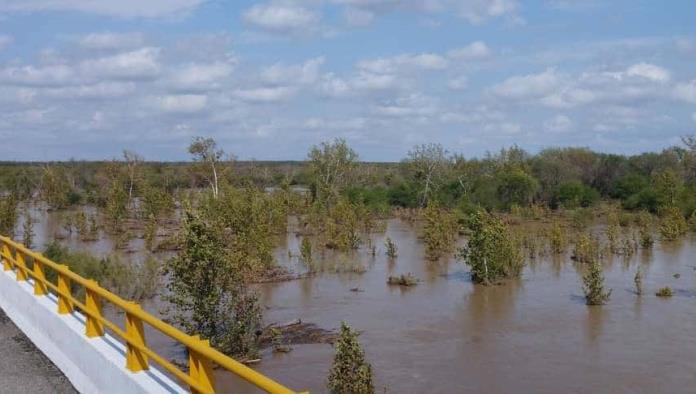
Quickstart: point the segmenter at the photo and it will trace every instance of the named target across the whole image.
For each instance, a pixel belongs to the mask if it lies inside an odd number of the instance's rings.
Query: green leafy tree
[[[428,260],[434,261],[449,253],[453,250],[458,232],[458,224],[455,216],[450,212],[440,207],[438,203],[431,201],[423,212],[424,225],[423,226],[423,240],[425,244],[425,255]]]
[[[469,221],[469,227],[471,234],[467,246],[459,250],[458,256],[471,267],[472,278],[476,283],[491,284],[501,279],[519,276],[524,265],[524,260],[519,246],[509,229],[500,219],[482,211],[478,211],[472,215]]]
[[[225,153],[222,149],[218,149],[216,141],[211,138],[196,137],[189,146],[188,151],[199,165],[198,170],[211,188],[214,198],[218,198],[219,194],[219,163]],[[209,167],[209,172],[204,168]]]
[[[342,190],[349,182],[358,159],[357,153],[350,148],[345,140],[341,139],[337,139],[332,142],[322,142],[320,145],[312,147],[308,155],[309,169],[311,174],[313,191],[316,202],[322,206],[329,207],[336,203]]]
[[[512,205],[527,206],[531,203],[538,189],[539,185],[536,179],[521,169],[516,168],[500,172],[498,176],[498,192],[500,200],[506,208],[510,208]]]
[[[235,258],[229,249],[221,228],[206,220],[197,212],[187,209],[184,214],[183,227],[180,242],[181,252],[165,264],[165,275],[169,276],[165,298],[171,306],[169,313],[170,318],[190,334],[198,334],[210,340],[213,346],[228,354],[240,356],[255,356],[257,349],[257,339],[255,333],[260,328],[261,312],[256,295],[247,289]]]
[[[419,203],[420,207],[426,207],[434,194],[441,186],[447,173],[451,169],[452,161],[448,156],[448,152],[439,144],[424,144],[415,147],[409,152],[405,163],[406,167],[411,175],[412,180],[417,186],[419,190]]]
[[[374,393],[372,370],[371,364],[366,361],[363,349],[362,349],[358,340],[358,334],[354,331],[344,322],[342,322],[339,338],[335,346],[336,352],[332,367],[329,373],[327,387],[330,393],[335,394],[370,394]]]
[[[583,289],[585,296],[587,305],[600,305],[604,304],[609,300],[612,290],[605,291],[604,284],[604,278],[601,264],[596,260],[595,260],[589,264],[586,272],[583,276]]]

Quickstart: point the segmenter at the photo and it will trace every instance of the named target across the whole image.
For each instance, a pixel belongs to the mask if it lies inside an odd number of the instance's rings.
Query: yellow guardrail
[[[137,303],[125,300],[100,286],[96,281],[84,278],[72,272],[68,266],[56,263],[38,253],[34,252],[4,236],[0,236],[0,256],[3,262],[3,271],[15,270],[17,281],[26,281],[30,276],[34,281],[34,295],[39,296],[46,296],[50,290],[58,297],[58,314],[70,314],[76,308],[86,316],[85,335],[90,338],[103,336],[106,328],[126,343],[126,368],[134,373],[149,369],[149,360],[153,361],[184,383],[195,393],[215,393],[215,384],[212,364],[216,364],[268,393],[279,394],[290,394],[295,392],[218,351],[211,347],[208,341],[185,333],[144,311]],[[188,364],[189,370],[188,374],[172,363],[157,354],[148,347],[143,327],[144,323],[182,344],[187,348],[189,356]],[[126,312],[125,331],[102,315],[102,301],[106,301]],[[72,294],[71,286],[74,282],[85,289],[85,302],[78,301]],[[46,279],[45,268],[51,268],[58,275],[56,284]],[[30,270],[26,264],[28,257],[34,263]]]

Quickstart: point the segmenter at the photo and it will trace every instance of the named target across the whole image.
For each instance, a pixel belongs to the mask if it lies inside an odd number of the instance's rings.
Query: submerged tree
[[[167,284],[168,292],[165,297],[172,307],[169,314],[173,321],[184,328],[190,334],[198,334],[210,340],[212,345],[228,354],[242,356],[255,356],[257,341],[255,333],[259,328],[261,321],[261,312],[256,295],[248,290],[233,255],[229,250],[221,229],[203,218],[197,212],[187,209],[184,215],[180,253],[165,263],[165,272],[170,278]]]
[[[34,221],[28,209],[24,211],[23,230],[23,240],[24,246],[31,249],[33,247],[34,231],[33,232],[34,225]]]
[[[350,148],[344,139],[337,139],[332,142],[324,142],[317,146],[312,147],[308,155],[309,165],[310,171],[312,175],[312,186],[314,190],[315,201],[323,206],[330,207],[338,200],[340,193],[349,181],[357,161],[358,157],[357,153]]]
[[[636,294],[641,295],[643,294],[643,280],[642,275],[643,277],[642,271],[640,267],[638,267],[638,269],[635,274],[634,281],[636,289]]]
[[[204,175],[204,177],[210,186],[214,197],[217,198],[219,194],[219,177],[217,164],[222,158],[224,154],[223,150],[217,148],[217,144],[215,140],[211,138],[196,137],[189,146],[188,151],[192,155],[194,160],[204,166],[210,166],[210,175]],[[205,170],[201,173],[206,174]]]
[[[491,284],[496,282],[500,279],[519,276],[524,265],[524,260],[519,246],[509,229],[500,219],[479,210],[471,216],[469,223],[469,227],[472,232],[467,246],[459,251],[458,256],[471,267],[472,279],[476,282],[484,284]]]
[[[425,252],[427,260],[435,261],[453,250],[456,239],[458,227],[456,219],[454,215],[441,207],[436,202],[430,202],[423,212],[423,217],[425,221],[423,228],[423,240],[425,244]]]
[[[137,172],[139,164],[143,162],[143,158],[135,152],[127,150],[123,150],[123,156],[127,166],[128,172],[129,183],[128,188],[128,198],[129,204],[132,203],[134,185],[135,185],[138,174]]]
[[[6,196],[0,196],[0,234],[6,235],[12,237],[18,217],[17,211],[18,201],[14,193]]]
[[[372,371],[372,367],[365,359],[364,352],[358,340],[358,334],[354,331],[344,322],[342,321],[340,335],[335,346],[336,352],[331,370],[330,369],[327,385],[329,392],[333,394],[370,394],[374,393],[374,389]]]
[[[410,172],[413,179],[419,186],[419,205],[423,207],[427,206],[430,200],[432,195],[441,185],[443,178],[452,165],[452,161],[448,156],[448,152],[439,144],[425,144],[414,147],[409,153],[405,163]]]
[[[587,271],[583,276],[583,289],[585,296],[587,305],[600,305],[604,304],[609,300],[612,290],[605,291],[604,286],[604,278],[601,264],[595,259],[588,267]]]

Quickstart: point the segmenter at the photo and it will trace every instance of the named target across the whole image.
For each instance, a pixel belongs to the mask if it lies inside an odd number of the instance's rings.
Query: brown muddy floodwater
[[[388,222],[385,234],[372,236],[379,250],[374,258],[364,250],[351,258],[367,268],[365,273],[336,273],[330,270],[307,279],[260,285],[265,323],[290,321],[298,318],[328,329],[336,329],[342,319],[361,332],[360,340],[373,367],[378,392],[427,393],[653,393],[696,392],[696,242],[691,238],[678,243],[656,244],[652,251],[641,251],[629,260],[618,258],[605,264],[606,286],[613,289],[609,304],[599,307],[586,307],[582,294],[580,274],[569,257],[541,258],[527,265],[521,279],[498,286],[486,287],[472,284],[466,266],[453,260],[437,263],[425,262],[423,248],[412,225],[395,219]],[[273,354],[270,350],[264,350],[262,362],[253,367],[292,388],[319,393],[325,392],[325,381],[333,356],[331,344],[295,345],[290,353]],[[291,232],[276,250],[279,263],[301,273],[304,268],[288,252],[298,253],[299,239]],[[52,212],[35,211],[38,248],[57,231]],[[248,393],[257,392],[248,385],[228,375],[218,374],[218,385],[223,392]],[[412,289],[386,285],[387,276],[410,272],[423,281]],[[150,342],[166,357],[182,357],[182,351],[165,340],[155,339]],[[103,253],[109,253],[113,245],[108,239],[86,245],[66,240],[74,248],[81,247]],[[383,242],[388,235],[399,247],[399,257],[391,263],[384,254]],[[639,298],[634,291],[633,279],[638,265],[643,269],[645,294]],[[658,298],[653,294],[662,286],[670,286],[676,291],[672,298]],[[331,265],[346,257],[327,256],[324,263]],[[127,255],[133,259],[142,258],[141,252]],[[142,241],[134,241],[131,247],[138,248]]]

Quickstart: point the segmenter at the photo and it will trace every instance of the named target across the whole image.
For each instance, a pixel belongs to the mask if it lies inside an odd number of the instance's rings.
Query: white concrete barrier
[[[57,310],[57,299],[53,295],[38,297],[33,295],[32,281],[17,282],[14,271],[2,271],[0,275],[0,306],[15,324],[64,374],[80,393],[112,393],[116,394],[161,393],[184,393],[188,391],[159,371],[151,366],[149,370],[136,373],[132,373],[125,368],[125,346],[107,333],[104,337],[90,338],[85,337],[85,317],[77,312],[67,315],[58,315]]]

